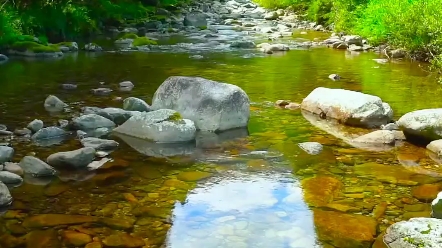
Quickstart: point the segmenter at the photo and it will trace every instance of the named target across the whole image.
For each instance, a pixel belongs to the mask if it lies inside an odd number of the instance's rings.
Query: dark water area
[[[114,98],[133,96],[150,103],[155,90],[169,76],[197,76],[238,85],[246,91],[252,102],[250,123],[246,132],[233,133],[226,139],[209,147],[196,147],[190,155],[161,158],[147,156],[137,149],[146,145],[114,138],[121,144],[110,156],[113,160],[105,169],[91,172],[60,171],[59,176],[45,181],[26,178],[22,186],[10,189],[15,203],[0,219],[0,247],[85,247],[95,247],[102,242],[108,247],[135,247],[141,239],[147,247],[188,248],[201,247],[272,247],[276,248],[347,247],[369,247],[390,224],[413,217],[429,216],[433,192],[442,188],[442,171],[437,160],[427,154],[425,149],[405,142],[382,152],[355,148],[335,133],[363,133],[367,130],[330,128],[326,122],[300,112],[276,108],[273,103],[281,98],[300,103],[315,87],[343,88],[379,96],[393,108],[395,118],[417,109],[440,107],[442,101],[439,96],[442,88],[433,77],[417,64],[404,61],[378,63],[379,56],[374,53],[353,53],[321,48],[315,48],[263,56],[254,50],[238,52],[202,52],[203,59],[190,58],[188,53],[164,53],[120,52],[89,54],[85,53],[71,54],[60,59],[32,61],[12,58],[10,62],[0,66],[0,122],[12,130],[23,127],[35,118],[43,120],[46,126],[54,125],[60,119],[69,119],[78,114],[83,106],[122,107],[122,102]],[[55,146],[41,147],[27,141],[15,140],[9,141],[16,150],[14,163],[31,152],[43,160],[52,153],[82,148],[79,140],[72,139]],[[44,110],[43,101],[52,93],[70,105],[70,112],[52,116]],[[308,155],[297,146],[298,142],[317,141],[324,145],[324,151],[318,156]],[[109,96],[95,96],[89,90],[100,87],[108,87],[114,90]],[[127,80],[134,82],[135,88],[129,92],[119,92],[118,83]],[[78,88],[72,91],[61,90],[62,83],[76,83]],[[343,80],[333,82],[327,76],[333,73],[339,74]]]

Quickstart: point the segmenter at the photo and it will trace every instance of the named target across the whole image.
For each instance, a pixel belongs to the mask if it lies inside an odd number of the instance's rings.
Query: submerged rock
[[[392,131],[386,130],[379,130],[372,132],[359,137],[353,140],[354,142],[361,143],[380,144],[394,144],[396,139],[394,134]]]
[[[147,112],[142,112],[135,115],[122,125],[114,129],[114,132],[138,138],[157,142],[166,143],[183,142],[195,140],[196,129],[192,120],[182,119],[179,113],[173,110],[167,109],[162,109],[157,111]]]
[[[11,161],[12,158],[14,154],[14,149],[12,147],[4,146],[0,146],[0,164],[2,164],[6,162]]]
[[[318,87],[309,94],[303,101],[301,105],[302,109],[318,115],[324,115],[327,117],[335,119],[344,124],[357,126],[372,127],[376,127],[390,122],[393,116],[393,112],[390,106],[382,101],[379,97],[353,91],[340,89],[333,89]]]
[[[2,207],[9,206],[12,202],[12,197],[7,186],[3,183],[0,180],[0,207]]]
[[[440,140],[435,140],[429,143],[426,148],[432,152],[433,152],[439,156],[441,156],[442,154],[442,139],[438,139]]]
[[[57,231],[54,229],[49,229],[45,230],[36,230],[32,231],[26,235],[26,247],[39,248],[49,248],[62,247],[62,245],[58,238]]]
[[[31,137],[33,141],[38,140],[44,140],[57,138],[66,136],[67,134],[68,136],[68,132],[58,127],[47,127],[39,130]]]
[[[105,109],[100,109],[96,114],[104,117],[114,122],[115,124],[120,125],[124,123],[125,122],[137,112],[131,111],[127,111],[122,109],[116,108],[103,108]]]
[[[55,175],[56,173],[55,169],[46,163],[39,159],[35,157],[30,156],[26,156],[20,161],[19,165],[23,170],[25,174],[30,174],[35,177],[42,177]]]
[[[431,218],[412,218],[411,220],[398,222],[392,225],[387,229],[384,237],[384,241],[389,248],[406,248],[429,247],[440,247],[442,240],[442,220]]]
[[[44,106],[47,111],[54,112],[59,112],[64,110],[64,109],[69,106],[57,97],[53,95],[49,95],[46,99],[44,103]]]
[[[68,246],[78,247],[82,247],[91,242],[92,242],[92,238],[87,234],[82,233],[74,231],[68,230],[67,230],[62,233],[63,241],[63,243]]]
[[[316,142],[306,142],[298,144],[299,147],[306,152],[311,155],[316,155],[322,152],[323,148],[323,147],[320,143]]]
[[[77,150],[65,152],[60,152],[50,155],[47,159],[47,163],[53,166],[62,167],[66,166],[70,168],[84,168],[88,166],[95,158],[95,149],[91,147],[82,148]]]
[[[151,111],[151,109],[149,105],[144,101],[138,98],[133,97],[129,97],[123,100],[123,109],[128,111],[132,111],[147,112]]]
[[[76,118],[74,118],[72,124],[75,129],[82,130],[90,130],[100,128],[111,128],[115,127],[115,123],[108,119],[99,115],[95,114],[87,114]]]
[[[26,228],[38,228],[51,227],[65,225],[72,225],[88,223],[93,223],[98,222],[99,218],[93,216],[79,215],[57,214],[39,214],[41,215],[36,215],[28,217],[23,221],[23,226]]]
[[[398,126],[403,130],[406,136],[414,139],[418,139],[426,141],[431,141],[435,140],[442,139],[442,108],[437,109],[427,109],[410,112],[402,116],[397,122]]]
[[[197,128],[204,131],[220,131],[247,126],[250,116],[250,101],[247,95],[242,89],[237,86],[225,83],[221,83],[214,81],[198,77],[190,77],[175,76],[167,78],[154,94],[152,108],[156,110],[161,109],[172,109],[177,111],[185,118],[194,121]]]
[[[338,196],[339,193],[343,186],[341,182],[337,179],[333,177],[323,176],[316,176],[318,177],[307,178],[302,181],[302,187],[304,191],[304,199],[306,203],[310,206],[317,207],[323,207],[327,205],[333,201],[334,197]]]
[[[107,247],[111,247],[120,248],[118,247],[135,248],[142,247],[146,244],[145,243],[142,238],[134,237],[126,233],[116,233],[107,237],[103,240],[103,244]]]
[[[98,151],[107,151],[112,150],[118,147],[119,145],[119,143],[113,140],[102,139],[91,137],[89,138],[85,138],[81,139],[81,142],[84,147],[91,147]]]

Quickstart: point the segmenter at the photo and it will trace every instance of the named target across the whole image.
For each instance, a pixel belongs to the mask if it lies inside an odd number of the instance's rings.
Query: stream
[[[379,63],[380,55],[373,52],[351,52],[316,46],[315,42],[329,37],[328,33],[293,28],[293,35],[279,38],[278,42],[288,45],[291,51],[266,54],[255,48],[232,48],[228,45],[235,41],[267,42],[267,34],[253,33],[253,27],[239,29],[216,18],[209,19],[209,24],[219,31],[210,37],[210,30],[184,31],[168,37],[153,33],[150,37],[161,37],[159,45],[146,52],[116,50],[110,45],[101,53],[71,53],[57,59],[25,59],[12,57],[8,63],[0,65],[0,122],[12,130],[25,127],[33,119],[42,119],[46,126],[56,125],[59,119],[70,119],[85,106],[122,108],[122,99],[131,96],[141,98],[150,104],[155,90],[169,76],[196,76],[237,85],[247,93],[251,101],[251,117],[247,132],[232,132],[209,144],[199,146],[189,154],[170,157],[154,157],[143,154],[144,144],[111,137],[121,145],[108,156],[114,160],[97,171],[60,171],[57,177],[46,180],[25,177],[22,185],[9,188],[15,202],[0,218],[0,247],[52,247],[122,247],[206,248],[236,247],[311,248],[315,247],[336,248],[370,247],[376,240],[375,247],[383,247],[378,237],[391,224],[414,217],[430,216],[430,202],[442,187],[440,161],[428,154],[425,148],[403,142],[386,151],[375,151],[354,147],[332,134],[323,121],[297,110],[288,110],[275,107],[274,102],[283,99],[300,103],[315,87],[341,88],[376,95],[392,106],[395,119],[408,112],[419,109],[439,107],[442,101],[439,97],[442,89],[435,79],[416,63],[399,60]],[[18,162],[30,153],[43,160],[52,153],[82,148],[80,142],[73,138],[48,148],[21,138],[1,141],[9,143],[16,150],[12,162]],[[43,103],[47,95],[55,95],[70,105],[70,111],[54,115],[45,110]],[[308,155],[297,144],[309,141],[321,142],[325,149],[318,155]],[[273,25],[271,21],[246,16],[236,20],[245,23],[254,23],[258,26]],[[91,88],[110,87],[114,92],[101,96],[91,94]],[[130,80],[135,86],[132,91],[118,91],[118,83]],[[78,84],[78,89],[65,91],[59,86],[66,83]],[[334,82],[327,77],[334,72],[343,78]],[[358,128],[344,128],[343,132],[360,133]]]

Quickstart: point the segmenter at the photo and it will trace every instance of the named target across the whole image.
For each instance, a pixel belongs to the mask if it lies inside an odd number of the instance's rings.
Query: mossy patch
[[[199,29],[202,30],[206,30],[207,28],[207,26],[200,26]]]
[[[168,121],[179,121],[183,119],[180,113],[176,112],[170,116],[169,117],[167,120]]]
[[[36,53],[47,53],[60,52],[60,49],[58,45],[50,45],[46,46],[32,41],[18,41],[20,42],[15,42],[11,47],[11,49],[22,52],[29,51]]]
[[[146,37],[137,37],[133,42],[133,46],[138,46],[153,45],[157,45],[157,42]]]

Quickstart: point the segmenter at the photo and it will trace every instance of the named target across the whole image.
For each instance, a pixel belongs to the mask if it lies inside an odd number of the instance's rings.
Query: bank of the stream
[[[438,157],[422,148],[402,140],[382,151],[355,147],[340,138],[346,135],[361,135],[371,130],[336,125],[298,110],[287,110],[273,106],[276,100],[283,99],[300,102],[317,87],[342,88],[379,96],[393,108],[395,120],[413,110],[440,107],[439,88],[432,76],[413,63],[403,60],[385,60],[379,53],[331,49],[319,44],[330,35],[309,30],[314,27],[307,22],[283,19],[295,17],[289,13],[276,20],[263,18],[266,13],[249,2],[239,1],[214,6],[207,19],[207,29],[187,28],[168,36],[157,31],[146,34],[159,45],[149,45],[149,50],[137,51],[114,43],[115,38],[98,42],[106,52],[69,52],[60,57],[46,59],[14,57],[0,67],[2,78],[0,95],[1,121],[11,131],[24,128],[34,119],[41,119],[45,126],[61,126],[61,119],[70,120],[86,106],[123,108],[122,100],[128,97],[138,97],[151,104],[155,90],[171,75],[197,76],[238,85],[251,99],[249,128],[226,133],[214,139],[198,139],[195,146],[180,146],[162,150],[154,156],[150,152],[153,144],[107,136],[120,144],[108,157],[113,159],[98,170],[58,170],[56,176],[47,178],[24,177],[23,184],[9,187],[14,203],[0,218],[0,247],[6,247],[176,247],[338,247],[382,247],[382,234],[391,224],[414,217],[430,217],[432,201],[441,188],[442,173]],[[52,153],[80,149],[82,145],[78,138],[70,136],[49,147],[23,137],[6,135],[2,141],[14,148],[13,162],[20,162],[27,154],[45,160]],[[48,95],[55,95],[68,104],[67,111],[56,114],[47,111],[43,104]],[[274,51],[270,54],[250,45],[268,41],[270,35],[273,43],[289,47],[291,51]],[[306,153],[297,144],[308,141],[321,143],[324,149],[317,156]],[[134,83],[134,88],[121,87],[119,83],[128,80]],[[165,153],[183,152],[188,155],[165,157]],[[334,72],[342,78],[335,82],[327,77]]]

